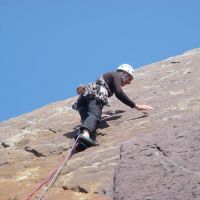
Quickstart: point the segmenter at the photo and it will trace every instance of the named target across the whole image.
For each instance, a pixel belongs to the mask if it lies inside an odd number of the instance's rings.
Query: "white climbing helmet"
[[[128,64],[124,64],[120,65],[117,69],[117,71],[124,71],[127,72],[133,79],[134,74],[134,70],[132,66]]]

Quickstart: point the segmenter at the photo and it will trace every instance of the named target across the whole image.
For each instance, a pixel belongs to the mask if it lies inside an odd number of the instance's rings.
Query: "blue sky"
[[[189,50],[200,47],[200,1],[196,0],[169,0],[165,1],[157,0],[0,0],[0,92],[1,96],[0,101],[0,122],[16,116],[29,112],[53,102],[63,100],[76,95],[76,88],[79,83],[87,83],[95,80],[100,75],[105,72],[114,70],[119,65],[123,63],[133,64],[136,68],[177,55]]]

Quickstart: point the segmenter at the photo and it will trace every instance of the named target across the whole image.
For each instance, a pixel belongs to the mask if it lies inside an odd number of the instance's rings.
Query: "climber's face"
[[[133,79],[129,74],[125,73],[124,74],[122,77],[121,86],[126,86],[124,85],[130,84]]]

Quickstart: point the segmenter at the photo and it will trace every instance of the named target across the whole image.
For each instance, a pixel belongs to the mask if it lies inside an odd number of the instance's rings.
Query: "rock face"
[[[123,199],[130,200],[162,200],[183,200],[200,199],[200,164],[199,160],[200,156],[200,148],[199,144],[200,138],[200,95],[199,91],[200,85],[200,71],[199,67],[200,55],[200,51],[194,51],[165,61],[160,63],[160,67],[158,70],[157,65],[150,67],[148,73],[154,80],[149,84],[150,90],[154,95],[149,95],[149,98],[153,99],[152,103],[156,109],[151,115],[152,125],[154,129],[146,134],[141,133],[133,138],[129,141],[125,142],[121,145],[120,158],[119,164],[116,169],[114,179],[114,199],[119,200]],[[152,91],[152,88],[157,85],[159,89]],[[145,72],[149,68],[141,70]]]
[[[46,195],[46,199],[67,199],[78,200],[82,199],[93,200],[107,200],[111,199],[120,200],[183,200],[200,199],[200,166],[199,162],[200,154],[200,116],[199,112],[200,102],[200,70],[199,66],[200,56],[200,50],[196,49],[178,56],[167,59],[163,61],[146,66],[137,70],[133,83],[125,88],[126,94],[136,102],[152,105],[154,109],[151,113],[145,114],[129,108],[113,97],[110,101],[111,107],[104,107],[104,113],[107,117],[103,118],[97,133],[97,141],[99,145],[73,155],[60,175],[53,187]],[[57,102],[19,117],[0,123],[0,200],[16,200],[25,199],[42,181],[65,156],[74,142],[73,138],[80,124],[80,116],[70,108],[76,97],[63,101]]]

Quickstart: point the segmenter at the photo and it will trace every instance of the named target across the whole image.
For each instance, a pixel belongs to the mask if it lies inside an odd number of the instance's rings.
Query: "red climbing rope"
[[[61,172],[62,168],[60,168],[65,162],[65,165],[70,158],[71,158],[73,151],[76,147],[78,143],[77,140],[78,142],[78,136],[70,151],[64,159],[48,174],[50,175],[47,175],[39,186],[26,198],[25,199],[25,200],[29,200],[33,195],[41,189],[43,185],[44,185],[51,180],[51,179],[55,173],[59,170],[60,170]],[[54,185],[52,184],[56,181],[54,179],[54,182],[51,184]],[[55,179],[57,177],[53,178]],[[44,195],[45,194],[41,195],[44,196]],[[41,196],[40,200],[42,198]],[[59,176],[59,173],[58,174]]]

